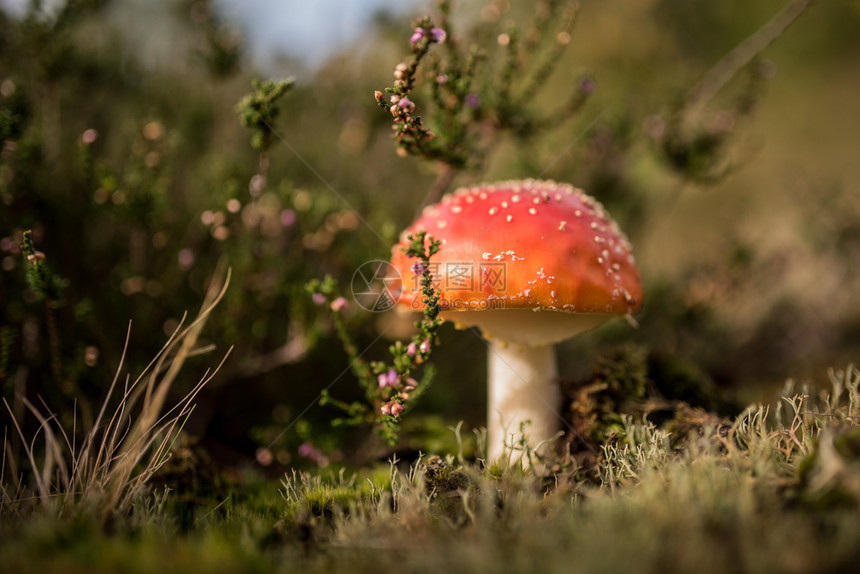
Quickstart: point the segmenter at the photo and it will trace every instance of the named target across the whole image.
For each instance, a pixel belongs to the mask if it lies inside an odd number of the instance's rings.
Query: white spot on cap
[[[535,215],[537,212],[538,211],[534,208],[529,208],[529,213],[533,215]]]
[[[463,209],[461,205],[455,205],[451,207],[451,212],[454,213],[458,213],[462,212],[462,208]]]
[[[497,212],[498,214],[498,208],[494,206],[489,209],[489,214],[491,215],[495,215]]]
[[[439,220],[437,223],[437,227],[440,229],[444,229],[446,226],[447,228],[448,222],[445,220]]]
[[[489,260],[491,257],[491,253],[487,252],[483,252],[485,253],[482,253],[482,259],[485,260]]]
[[[501,205],[503,209],[504,208],[507,208],[509,204],[508,203],[507,201],[502,201]]]
[[[516,194],[511,197],[511,201],[514,203],[518,203],[520,200],[521,199],[519,195]]]
[[[558,228],[560,231],[564,231],[567,223],[566,221],[561,221]]]
[[[556,201],[561,201],[562,197],[562,195],[560,194],[556,194],[554,197]]]
[[[576,209],[574,213],[576,217],[581,217],[582,213],[581,210],[577,209]]]
[[[551,299],[552,298],[554,299],[557,298],[557,294],[554,290],[550,292]]]
[[[513,218],[513,216],[511,215],[507,215],[506,220],[509,222],[511,222]]]
[[[533,198],[533,203],[536,204],[536,205],[541,203],[541,199],[540,197],[537,197]]]

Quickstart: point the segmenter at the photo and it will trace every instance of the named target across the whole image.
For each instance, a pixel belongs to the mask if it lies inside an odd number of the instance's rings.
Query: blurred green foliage
[[[237,346],[230,361],[204,395],[187,428],[226,465],[252,458],[276,466],[316,463],[297,451],[310,437],[333,458],[357,460],[380,452],[365,447],[367,436],[327,427],[330,413],[309,407],[332,383],[347,401],[360,397],[330,320],[318,314],[303,285],[328,274],[348,286],[355,270],[368,260],[387,259],[398,232],[408,224],[430,190],[509,177],[547,177],[573,182],[601,200],[631,237],[646,281],[646,303],[637,331],[620,322],[560,347],[563,375],[588,385],[592,364],[630,340],[665,362],[645,361],[651,374],[693,364],[694,379],[734,389],[771,384],[848,360],[860,337],[860,303],[844,293],[860,285],[857,260],[860,219],[852,168],[825,178],[853,137],[824,134],[822,148],[801,147],[799,136],[815,126],[786,131],[799,116],[827,127],[829,106],[860,86],[845,70],[860,53],[856,6],[846,2],[817,6],[718,94],[691,135],[673,138],[673,120],[685,94],[709,67],[772,16],[772,2],[693,5],[682,1],[584,1],[574,28],[551,29],[529,2],[463,2],[454,4],[447,41],[467,54],[483,51],[473,84],[453,88],[454,103],[442,126],[456,134],[466,120],[497,128],[480,149],[485,161],[446,173],[437,164],[396,156],[389,115],[379,109],[372,92],[391,83],[395,67],[409,53],[413,22],[379,17],[361,42],[312,71],[297,63],[277,72],[297,77],[295,85],[257,83],[278,101],[278,118],[261,108],[244,123],[278,131],[254,136],[237,121],[236,106],[258,76],[237,33],[207,0],[173,0],[158,14],[181,32],[163,38],[171,58],[152,58],[122,32],[122,2],[69,0],[52,13],[35,7],[20,19],[0,13],[0,379],[10,404],[14,393],[44,398],[61,417],[88,422],[115,373],[128,320],[133,324],[127,364],[132,371],[150,360],[185,311],[195,309],[219,261],[233,269],[233,284],[207,326],[205,337],[217,347]],[[474,336],[442,327],[437,382],[418,410],[477,426],[483,421],[483,347]],[[345,322],[369,360],[385,356],[391,319],[352,308],[345,310]],[[48,310],[28,277],[24,233],[62,286],[64,306]],[[446,93],[431,82],[444,63],[442,55],[416,85],[444,110]],[[803,178],[784,174],[778,156],[807,158]],[[479,86],[505,86],[525,74],[524,90],[508,93]],[[473,91],[485,105],[480,110],[462,111]],[[756,230],[779,227],[783,243]],[[535,65],[520,60],[517,50],[533,51]],[[594,78],[583,99],[581,78]],[[751,150],[766,146],[777,151],[755,155]],[[821,299],[803,299],[815,287]],[[310,427],[295,433],[298,419]]]

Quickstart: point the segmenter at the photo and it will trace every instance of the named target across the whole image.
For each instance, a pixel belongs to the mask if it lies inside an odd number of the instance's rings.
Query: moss
[[[657,353],[640,346],[625,346],[601,358],[588,376],[579,381],[567,381],[564,385],[565,408],[563,412],[572,430],[567,438],[573,452],[581,453],[580,462],[590,466],[594,461],[592,454],[600,449],[601,445],[623,438],[625,431],[625,417],[647,421],[671,433],[676,446],[691,433],[701,434],[706,427],[726,427],[728,420],[719,415],[731,410],[732,406],[711,381],[696,369],[679,358]]]

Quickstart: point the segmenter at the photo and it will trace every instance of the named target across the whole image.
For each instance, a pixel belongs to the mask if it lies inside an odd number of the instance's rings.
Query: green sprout
[[[27,281],[40,300],[44,300],[48,309],[55,309],[63,306],[63,292],[68,285],[67,281],[54,273],[47,264],[45,254],[36,250],[31,231],[24,231],[22,245],[22,252],[27,263]]]
[[[275,130],[273,126],[280,112],[278,101],[292,88],[295,82],[294,78],[290,77],[285,79],[261,80],[252,81],[253,91],[242,98],[236,108],[241,124],[254,131],[252,138],[252,146],[263,154],[268,153],[274,141]]]

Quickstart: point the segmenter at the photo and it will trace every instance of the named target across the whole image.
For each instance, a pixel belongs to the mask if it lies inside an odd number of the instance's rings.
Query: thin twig
[[[794,0],[766,23],[732,50],[708,71],[704,76],[688,93],[685,104],[683,125],[688,126],[703,110],[708,103],[725,84],[742,68],[783,33],[815,0]]]

